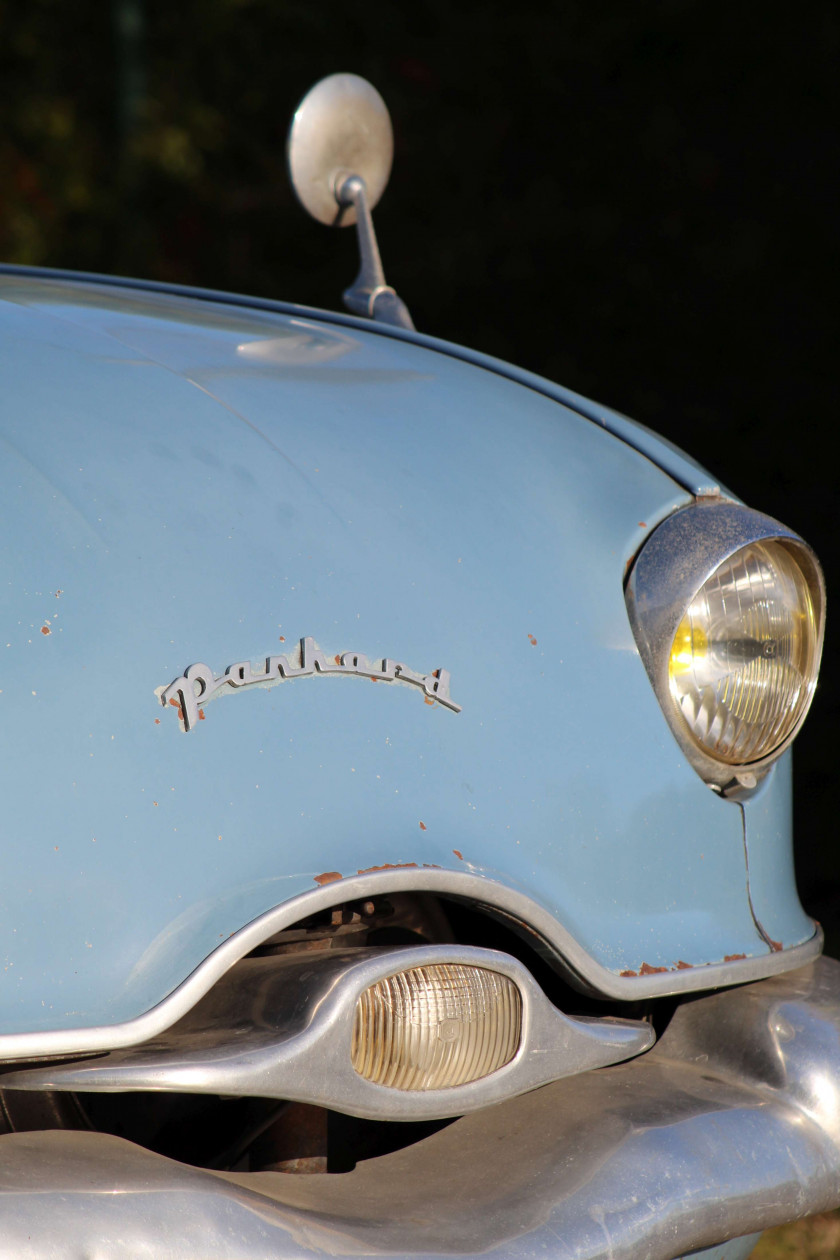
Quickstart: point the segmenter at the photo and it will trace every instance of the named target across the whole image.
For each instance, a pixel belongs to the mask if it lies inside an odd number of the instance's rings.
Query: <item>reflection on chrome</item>
[[[836,1131],[840,1128],[840,1090],[836,1077],[821,1069],[807,1076],[805,1082],[812,1105],[802,1107],[812,1116],[819,1119],[819,1123],[828,1129]]]

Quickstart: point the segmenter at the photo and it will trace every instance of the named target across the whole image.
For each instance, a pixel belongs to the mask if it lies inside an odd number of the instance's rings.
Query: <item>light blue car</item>
[[[823,634],[825,587],[814,552],[785,526],[743,505],[682,453],[625,417],[508,365],[419,333],[382,272],[368,215],[390,168],[389,129],[380,97],[355,76],[333,76],[304,99],[293,124],[289,162],[301,201],[325,221],[358,222],[363,267],[346,300],[358,316],[136,281],[7,267],[0,269],[3,664],[0,703],[4,723],[0,1012],[0,1256],[29,1257],[504,1257],[746,1257],[761,1229],[840,1204],[840,972],[797,898],[792,865],[790,748],[815,690]]]

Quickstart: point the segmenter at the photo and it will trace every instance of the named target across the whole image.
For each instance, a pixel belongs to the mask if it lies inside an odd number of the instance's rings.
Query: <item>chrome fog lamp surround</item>
[[[230,970],[182,1020],[150,1041],[78,1062],[41,1064],[3,1074],[3,1089],[91,1092],[164,1091],[282,1099],[310,1103],[356,1116],[397,1121],[443,1118],[478,1110],[561,1078],[626,1060],[651,1048],[655,1030],[643,1020],[567,1015],[555,1008],[520,961],[498,951],[458,945],[326,951],[323,956],[248,957]],[[371,1020],[365,1017],[366,995],[374,991]]]
[[[816,683],[824,633],[825,585],[817,557],[802,539],[775,520],[732,502],[700,503],[676,513],[660,525],[639,554],[629,577],[626,594],[629,617],[640,653],[668,723],[690,763],[712,787],[751,789],[795,737],[808,711]]]

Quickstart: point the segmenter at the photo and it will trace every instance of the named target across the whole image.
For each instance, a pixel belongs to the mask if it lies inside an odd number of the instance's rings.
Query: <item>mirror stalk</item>
[[[344,303],[352,313],[413,330],[414,325],[406,305],[386,282],[374,229],[364,180],[359,175],[350,175],[336,185],[336,199],[341,207],[351,206],[355,209],[357,234],[361,263],[359,272],[353,284],[343,294]]]

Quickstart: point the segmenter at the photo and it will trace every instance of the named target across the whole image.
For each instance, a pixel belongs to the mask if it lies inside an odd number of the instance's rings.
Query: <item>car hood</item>
[[[2,489],[6,516],[2,551],[3,661],[0,703],[8,739],[3,771],[2,1032],[109,1025],[149,1011],[245,924],[291,899],[365,872],[424,874],[453,890],[505,886],[552,923],[597,975],[676,973],[730,956],[767,954],[748,902],[742,809],[716,798],[685,763],[664,721],[635,648],[622,593],[626,567],[653,526],[691,497],[647,456],[541,392],[418,343],[347,325],[158,293],[7,275],[0,278],[0,348],[4,377]],[[300,640],[326,665],[363,655],[380,681],[351,668],[287,678],[271,687],[227,687],[223,703],[208,703],[189,732],[160,694],[198,662],[213,676],[247,662],[255,674],[279,654],[299,669]],[[771,891],[786,946],[814,933],[791,891]],[[409,685],[393,685],[385,662],[400,663]]]

